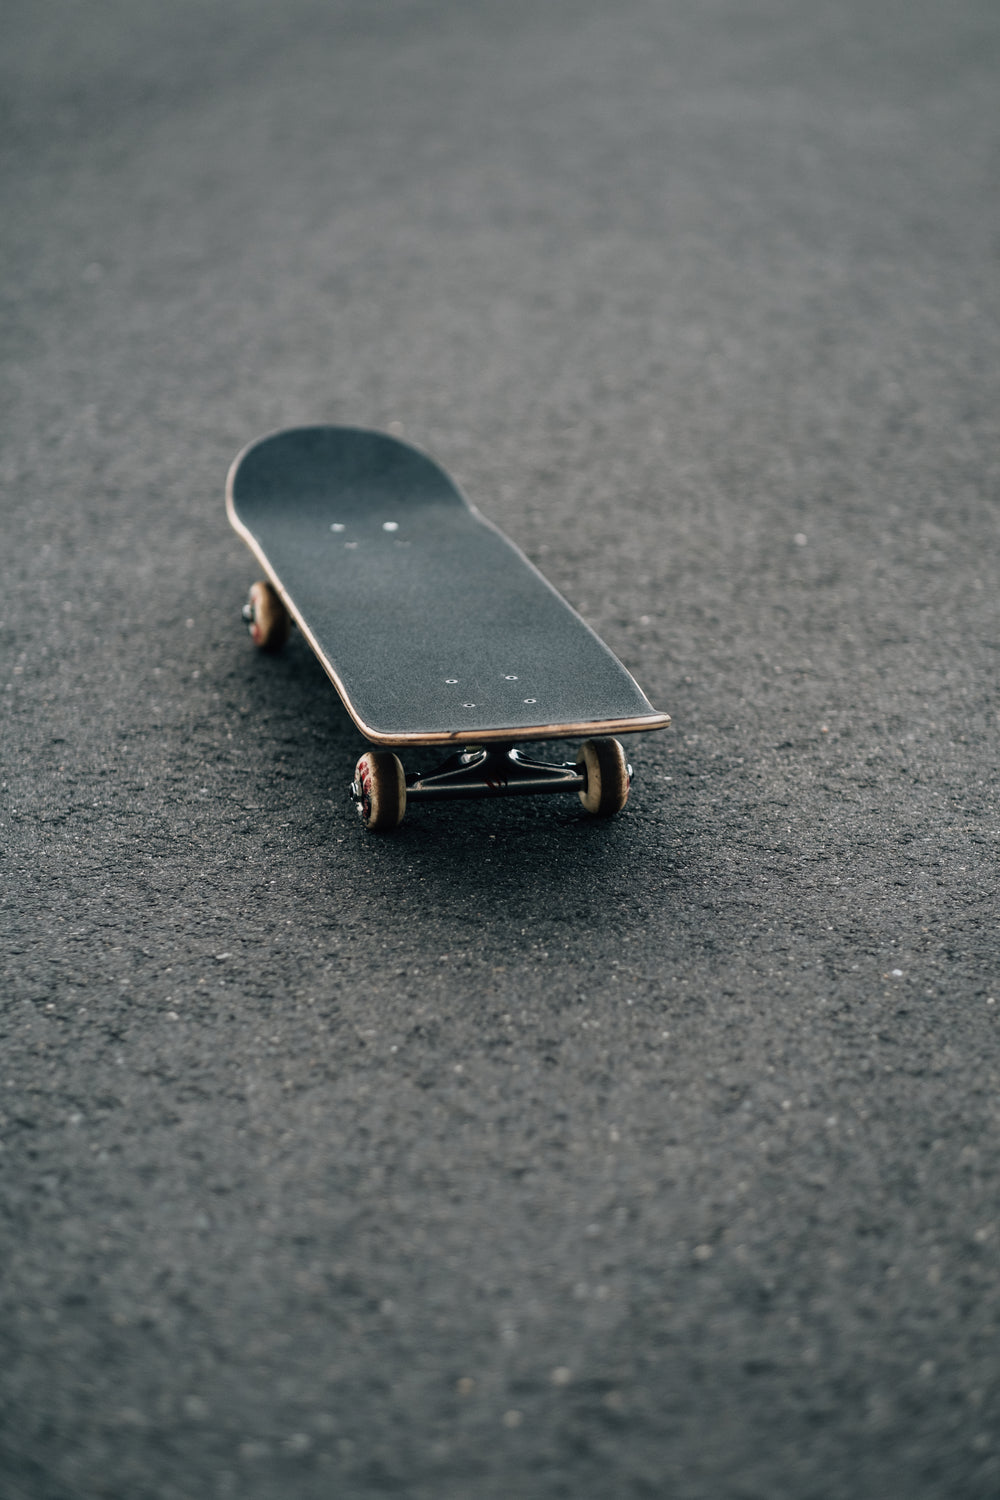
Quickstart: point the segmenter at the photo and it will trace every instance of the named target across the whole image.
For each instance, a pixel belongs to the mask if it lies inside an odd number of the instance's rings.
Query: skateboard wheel
[[[363,755],[358,762],[355,771],[354,791],[360,816],[366,829],[370,831],[390,831],[399,825],[405,813],[406,801],[406,782],[402,764],[396,755],[387,751],[373,751]]]
[[[581,746],[575,766],[585,777],[586,785],[578,794],[587,813],[600,817],[611,817],[625,807],[630,787],[630,770],[620,741],[610,737],[585,741]]]
[[[287,641],[292,623],[291,618],[284,604],[271,583],[260,579],[252,585],[243,612],[251,638],[259,649],[266,652],[278,652]]]

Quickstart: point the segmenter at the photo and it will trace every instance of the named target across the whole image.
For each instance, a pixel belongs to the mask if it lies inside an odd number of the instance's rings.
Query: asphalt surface
[[[1000,370],[997,310],[1000,13],[990,0],[656,0],[369,4],[7,0],[0,57],[2,324],[2,1040],[0,1044],[0,1492],[5,1500],[620,1497],[995,1497],[1000,1491],[1000,992],[996,847]],[[396,837],[366,837],[343,795],[361,741],[301,640],[278,659],[256,657],[237,619],[255,565],[223,514],[224,475],[236,450],[264,431],[315,420],[395,429],[434,455],[604,635],[676,727],[629,743],[637,781],[626,813],[602,826],[562,799],[415,808]]]

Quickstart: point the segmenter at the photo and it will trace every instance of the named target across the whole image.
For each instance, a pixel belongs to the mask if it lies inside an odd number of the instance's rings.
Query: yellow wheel
[[[372,751],[363,755],[357,763],[352,791],[358,806],[359,814],[366,829],[375,832],[391,831],[399,825],[404,815],[406,806],[406,782],[402,764],[397,756],[387,751]]]
[[[292,620],[283,602],[271,583],[260,579],[251,586],[246,604],[243,609],[243,617],[247,624],[251,638],[259,649],[266,652],[278,652],[287,641],[292,625]]]
[[[577,768],[585,777],[586,785],[578,794],[587,813],[600,817],[611,817],[625,806],[629,792],[631,774],[622,745],[614,738],[586,740],[580,748],[576,763]]]

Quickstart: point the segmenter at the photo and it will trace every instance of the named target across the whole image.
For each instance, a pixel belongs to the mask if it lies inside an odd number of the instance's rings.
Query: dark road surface
[[[1000,953],[997,892],[1000,14],[992,0],[584,0],[375,3],[8,0],[0,50],[0,487],[0,854],[0,1493],[4,1500],[523,1500],[993,1500],[1000,1491]],[[625,814],[599,826],[568,799],[415,808],[396,837],[366,837],[343,796],[361,741],[301,640],[277,660],[255,656],[237,616],[256,567],[223,513],[224,476],[235,452],[258,434],[309,421],[400,431],[443,464],[608,641],[675,728],[628,744],[637,779]]]

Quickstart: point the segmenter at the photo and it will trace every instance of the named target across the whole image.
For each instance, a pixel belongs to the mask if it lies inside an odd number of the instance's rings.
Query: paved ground
[[[997,828],[998,511],[998,12],[990,0],[680,0],[315,3],[8,0],[2,54],[2,845],[4,877],[0,1126],[0,1492],[11,1500],[639,1497],[993,1497],[1000,1491]],[[365,838],[342,795],[360,741],[306,650],[258,660],[236,621],[254,565],[223,516],[222,483],[235,450],[263,431],[312,419],[393,425],[434,454],[603,632],[677,727],[629,747],[639,775],[627,814],[595,827],[568,801],[415,810],[396,838]]]

